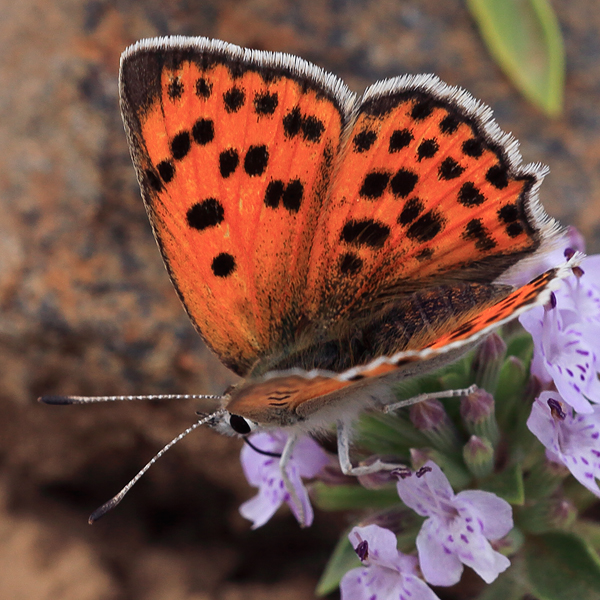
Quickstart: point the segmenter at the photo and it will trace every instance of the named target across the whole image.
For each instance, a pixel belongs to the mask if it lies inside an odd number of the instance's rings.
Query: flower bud
[[[502,426],[513,421],[512,415],[516,405],[521,405],[521,400],[525,390],[529,375],[528,370],[523,362],[519,357],[511,355],[507,357],[501,369],[498,386],[494,396],[496,403],[495,411],[496,415],[496,419]]]
[[[472,369],[476,384],[480,387],[493,394],[496,390],[501,368],[506,354],[507,346],[503,339],[496,333],[491,333],[478,348],[472,364]]]
[[[473,475],[478,478],[484,478],[490,474],[493,470],[494,464],[494,450],[492,444],[488,439],[479,437],[473,435],[463,449],[463,457],[468,468]]]
[[[499,431],[497,422],[495,416],[495,405],[493,396],[488,392],[483,389],[478,389],[473,393],[466,396],[461,399],[460,410],[462,418],[469,433],[480,438],[485,438],[490,441],[492,445],[496,445],[499,439]]]
[[[497,551],[506,556],[512,556],[517,553],[524,543],[525,539],[524,534],[516,527],[514,527],[507,535],[500,539],[491,541],[492,548]]]
[[[550,496],[560,486],[563,481],[570,473],[567,467],[562,464],[547,460],[544,460],[533,465],[524,478],[524,490],[526,501],[538,500]]]
[[[418,403],[410,407],[410,420],[417,429],[421,431],[434,448],[444,451],[457,451],[460,447],[460,443],[457,431],[446,412],[442,403],[438,400],[434,399],[429,399]]]
[[[526,531],[530,533],[539,534],[558,529],[565,529],[573,523],[577,516],[577,510],[570,500],[563,497],[552,497],[543,499],[536,503],[520,510],[518,514],[518,521],[520,526]]]

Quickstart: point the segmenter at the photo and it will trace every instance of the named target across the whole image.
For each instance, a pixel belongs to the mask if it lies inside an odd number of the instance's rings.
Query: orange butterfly
[[[539,165],[521,166],[516,141],[498,128],[489,109],[462,90],[448,86],[432,75],[406,76],[377,82],[359,100],[337,77],[293,55],[247,50],[215,39],[172,37],[140,41],[122,54],[120,80],[121,108],[130,149],[149,218],[170,277],[196,329],[222,362],[245,380],[222,396],[222,409],[204,419],[224,433],[243,435],[262,428],[287,428],[290,433],[281,461],[282,475],[298,435],[337,425],[340,463],[344,473],[357,475],[393,466],[381,464],[353,467],[349,455],[349,428],[360,411],[391,402],[390,383],[451,361],[474,346],[489,332],[535,305],[547,302],[557,281],[569,273],[572,263],[547,272],[515,290],[510,281],[561,237],[557,223],[546,215],[536,195],[547,169]]]

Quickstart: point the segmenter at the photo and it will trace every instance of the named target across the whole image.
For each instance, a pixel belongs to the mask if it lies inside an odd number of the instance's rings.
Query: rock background
[[[63,407],[38,406],[35,399],[40,393],[82,394],[219,393],[233,378],[202,345],[175,296],[151,236],[127,150],[117,103],[118,58],[123,48],[140,38],[169,34],[205,35],[260,49],[289,51],[337,73],[357,92],[377,79],[404,73],[435,72],[449,83],[461,85],[492,106],[502,127],[520,138],[525,162],[540,161],[552,166],[541,193],[549,213],[582,229],[592,251],[600,251],[600,12],[593,0],[554,1],[565,37],[568,67],[564,116],[551,122],[518,95],[489,56],[461,0],[332,0],[328,2],[251,0],[155,1],[0,0],[0,397],[0,597],[13,600],[167,600],[308,599],[345,520],[321,513],[312,529],[301,531],[287,511],[255,533],[237,513],[238,505],[253,494],[243,478],[238,459],[240,442],[198,431],[160,461],[115,511],[92,528],[86,524],[88,513],[118,490],[162,445],[194,421],[195,402]]]

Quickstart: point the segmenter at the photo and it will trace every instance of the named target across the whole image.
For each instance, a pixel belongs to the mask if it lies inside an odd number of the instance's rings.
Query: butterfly
[[[548,169],[540,165],[522,166],[516,140],[496,126],[490,109],[459,88],[448,86],[433,75],[409,75],[377,82],[357,98],[339,78],[295,56],[252,50],[208,38],[165,37],[140,41],[122,53],[120,75],[120,102],[128,143],[151,226],[172,282],[194,326],[208,346],[242,381],[223,394],[221,409],[204,420],[223,433],[245,436],[260,429],[285,428],[290,434],[281,458],[282,475],[299,435],[337,426],[340,463],[344,473],[357,475],[388,466],[381,464],[354,467],[349,457],[350,429],[359,412],[392,403],[391,383],[450,362],[473,347],[491,331],[535,305],[547,303],[558,281],[570,272],[571,263],[549,270],[519,287],[510,283],[561,238],[561,229],[540,204],[537,191]]]

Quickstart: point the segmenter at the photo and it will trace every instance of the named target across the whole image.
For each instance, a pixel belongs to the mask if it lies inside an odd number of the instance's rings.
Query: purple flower
[[[447,478],[436,464],[430,461],[417,472],[400,472],[397,484],[398,493],[403,502],[422,516],[428,517],[421,528],[416,541],[420,564],[425,580],[434,585],[451,586],[459,581],[463,570],[463,564],[469,566],[489,584],[511,564],[505,556],[494,550],[488,540],[499,540],[513,528],[512,510],[509,504],[492,493],[478,490],[469,490],[454,494]]]
[[[363,527],[354,527],[349,535],[349,539],[363,564],[361,567],[348,571],[340,581],[341,600],[439,600],[438,597],[418,575],[418,561],[416,557],[406,555],[397,550],[396,536],[389,530],[376,525],[370,525]]]
[[[576,321],[585,325],[583,332],[585,338],[593,345],[597,345],[600,333],[600,255],[594,255],[584,258],[577,273],[565,280],[556,294],[560,307],[571,311],[576,316]]]
[[[296,517],[300,521],[299,510],[286,489],[279,466],[279,458],[258,453],[248,445],[244,445],[241,454],[241,463],[248,482],[260,490],[256,496],[241,505],[240,512],[244,518],[253,521],[252,529],[255,529],[265,524],[273,515],[283,502],[287,503]],[[287,474],[302,505],[304,514],[304,525],[311,526],[314,515],[307,491],[301,479],[315,477],[322,468],[330,462],[327,455],[315,441],[308,437],[302,437],[297,441],[286,469]],[[288,435],[282,430],[277,431],[257,433],[249,437],[252,444],[263,451],[282,454]]]
[[[600,405],[593,406],[591,414],[574,414],[573,409],[563,402],[559,394],[547,391],[541,393],[538,399],[534,402],[527,426],[547,449],[546,454],[549,460],[564,464],[577,480],[597,496],[600,496],[600,489],[596,480],[600,475]]]
[[[583,320],[583,314],[577,311],[561,307],[570,304],[575,307],[576,297],[569,292],[569,288],[577,290],[579,285],[569,280],[577,278],[573,275],[555,296],[555,304],[549,307],[538,307],[520,316],[521,325],[532,335],[534,343],[534,355],[530,371],[546,385],[553,382],[562,397],[578,412],[589,413],[593,410],[588,400],[600,401],[600,384],[597,373],[600,369],[600,335],[592,339],[593,325]]]
[[[564,263],[566,259],[565,254],[570,254],[574,251],[585,252],[585,240],[578,230],[574,226],[569,226],[566,231],[566,235],[561,240],[562,243],[555,249],[547,253],[538,254],[518,264],[514,271],[509,271],[508,276],[504,277],[506,283],[518,286],[524,285],[539,275],[546,271]]]

